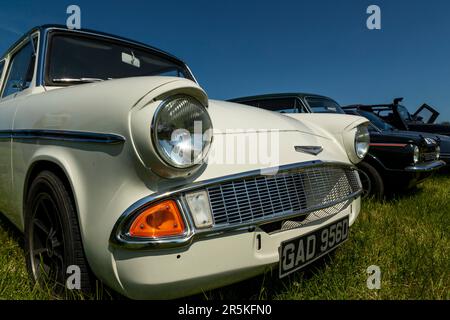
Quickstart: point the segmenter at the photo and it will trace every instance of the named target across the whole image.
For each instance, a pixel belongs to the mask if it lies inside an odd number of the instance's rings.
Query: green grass
[[[350,234],[350,240],[327,258],[319,261],[305,271],[296,273],[282,280],[278,280],[276,271],[268,272],[264,275],[256,278],[194,297],[202,299],[450,299],[450,179],[446,176],[437,176],[425,182],[416,190],[400,197],[384,202],[366,201],[359,217]],[[19,235],[5,222],[0,222],[0,299],[51,299],[48,293],[30,287],[25,267],[24,257]],[[367,276],[366,269],[372,265],[380,266],[382,273],[381,290],[369,290],[366,285]],[[110,298],[101,291],[88,299]]]

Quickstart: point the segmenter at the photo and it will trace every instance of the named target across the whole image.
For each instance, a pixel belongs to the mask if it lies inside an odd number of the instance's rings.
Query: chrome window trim
[[[0,62],[0,93],[0,95],[2,90],[3,84],[3,76],[5,69],[7,65],[6,57],[5,59],[1,59]],[[3,63],[3,66],[1,66],[2,65]],[[1,98],[1,94],[0,96]]]
[[[45,58],[47,50],[47,31],[45,30],[39,30],[38,56],[36,60],[37,65],[36,74],[36,86],[44,86],[44,74],[45,70],[44,68]]]
[[[126,141],[125,137],[117,134],[77,131],[57,130],[41,130],[28,129],[24,130],[4,130],[0,131],[0,140],[8,139],[23,140],[40,140],[63,141],[76,142],[93,143],[116,144],[123,143]]]
[[[316,206],[300,213],[298,212],[288,215],[279,216],[268,219],[264,218],[259,220],[232,226],[214,227],[204,230],[196,229],[192,220],[192,216],[184,199],[183,194],[194,190],[201,189],[216,184],[238,179],[262,175],[261,169],[207,180],[183,186],[162,192],[158,192],[139,200],[129,207],[119,218],[113,228],[110,238],[110,244],[113,246],[132,250],[165,249],[190,246],[193,242],[201,239],[215,237],[225,234],[240,232],[245,232],[254,230],[261,225],[273,222],[285,220],[302,215],[333,206],[346,200],[356,200],[362,194],[362,189],[349,195],[347,198],[328,203],[326,206]],[[131,225],[133,219],[148,207],[160,201],[170,199],[176,199],[184,219],[189,225],[189,232],[180,236],[154,239],[140,238],[134,238],[130,237],[127,231]],[[338,167],[356,170],[358,169],[353,165],[347,163],[316,160],[314,161],[290,164],[278,167],[278,171],[287,171],[324,166]],[[347,208],[352,202],[348,201]]]

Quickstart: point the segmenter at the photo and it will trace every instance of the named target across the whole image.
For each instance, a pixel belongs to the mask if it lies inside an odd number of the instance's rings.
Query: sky
[[[172,53],[187,63],[210,98],[225,99],[249,95],[279,92],[306,92],[322,94],[333,98],[343,105],[355,103],[389,103],[396,97],[405,97],[404,103],[412,112],[425,102],[441,111],[440,121],[450,120],[450,1],[444,0],[413,1],[409,0],[346,0],[286,1],[282,0],[262,1],[229,0],[139,1],[48,1],[0,0],[0,50],[2,54],[22,34],[34,26],[49,23],[65,24],[68,16],[66,10],[69,5],[75,4],[81,7],[81,27],[106,32],[140,41]],[[378,5],[381,10],[381,30],[369,30],[366,25],[368,5]]]

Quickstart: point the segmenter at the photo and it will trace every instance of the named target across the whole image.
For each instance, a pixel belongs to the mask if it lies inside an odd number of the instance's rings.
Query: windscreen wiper
[[[51,81],[54,83],[87,83],[100,82],[105,81],[104,79],[96,78],[58,78]]]

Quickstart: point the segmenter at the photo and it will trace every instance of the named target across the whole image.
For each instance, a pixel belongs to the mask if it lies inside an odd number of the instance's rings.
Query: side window
[[[415,120],[421,122],[427,123],[431,123],[430,121],[432,118],[434,114],[431,110],[424,108],[417,114],[416,115]]]
[[[298,113],[297,104],[297,99],[293,98],[280,98],[278,99],[260,100],[259,105],[259,107],[264,109],[281,113]]]
[[[13,56],[10,64],[8,74],[5,80],[5,84],[3,93],[1,97],[5,97],[18,92],[26,89],[30,86],[33,76],[35,59],[33,45],[29,42],[24,46],[17,52]]]
[[[382,110],[378,111],[378,113],[376,113],[379,117],[383,119],[389,121],[387,120],[392,120],[393,116],[393,114],[391,110]]]

